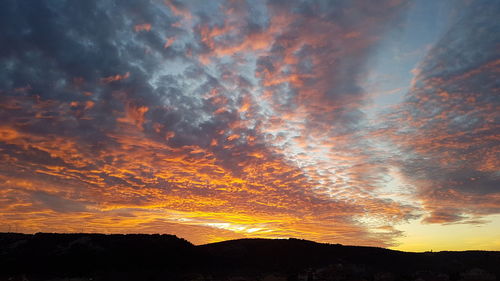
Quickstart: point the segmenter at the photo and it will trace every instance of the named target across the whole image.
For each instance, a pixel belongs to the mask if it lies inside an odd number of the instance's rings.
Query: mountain
[[[317,280],[340,280],[393,281],[399,280],[440,281],[487,281],[498,280],[500,276],[500,252],[486,251],[440,252],[411,253],[372,247],[346,246],[338,244],[324,244],[298,239],[241,239],[196,246],[185,240],[172,235],[114,234],[110,235],[98,234],[55,234],[43,233],[31,234],[0,233],[0,280],[175,280],[267,280]]]

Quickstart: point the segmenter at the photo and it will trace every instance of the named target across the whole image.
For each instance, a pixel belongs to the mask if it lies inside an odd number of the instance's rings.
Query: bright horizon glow
[[[497,231],[500,230],[500,215],[494,215],[484,218],[489,222],[475,226],[463,224],[440,225],[432,224],[424,225],[417,222],[402,226],[398,228],[406,233],[406,237],[402,237],[399,241],[400,245],[389,248],[397,250],[416,252],[435,251],[452,251],[479,250],[500,251],[500,238]]]

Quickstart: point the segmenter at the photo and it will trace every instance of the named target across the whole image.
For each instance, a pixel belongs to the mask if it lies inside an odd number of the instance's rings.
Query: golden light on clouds
[[[6,44],[0,48],[0,208],[0,231],[41,232],[172,233],[198,244],[245,237],[287,238],[294,237],[323,242],[379,246],[416,251],[432,249],[498,249],[498,242],[488,234],[497,229],[500,206],[499,180],[498,73],[498,26],[494,17],[499,5],[485,10],[482,4],[448,3],[453,9],[438,3],[417,3],[410,1],[258,1],[220,1],[211,2],[175,1],[112,4],[91,1],[74,4],[37,3],[10,7],[9,25],[18,26],[18,32],[0,30]],[[454,238],[445,243],[443,232]]]

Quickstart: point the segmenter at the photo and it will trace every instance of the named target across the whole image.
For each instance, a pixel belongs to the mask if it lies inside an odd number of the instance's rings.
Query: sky
[[[198,244],[248,237],[309,239],[320,242],[385,247],[408,251],[451,250],[500,250],[500,20],[500,1],[491,0],[322,0],[216,0],[212,1],[146,0],[52,0],[28,1],[4,0],[0,14],[0,231],[42,232],[170,233]]]

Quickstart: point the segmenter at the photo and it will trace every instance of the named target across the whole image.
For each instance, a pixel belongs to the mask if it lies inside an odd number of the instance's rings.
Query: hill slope
[[[500,252],[477,251],[422,253],[409,253],[379,248],[322,244],[304,240],[292,239],[275,240],[267,239],[243,239],[196,246],[185,240],[172,235],[150,235],[54,234],[38,233],[33,235],[6,233],[0,233],[0,280],[68,280],[57,278],[79,277],[72,280],[347,280],[435,280],[454,280],[487,281],[500,279]]]

